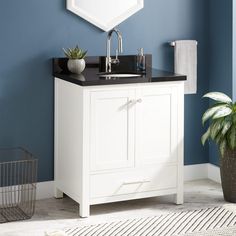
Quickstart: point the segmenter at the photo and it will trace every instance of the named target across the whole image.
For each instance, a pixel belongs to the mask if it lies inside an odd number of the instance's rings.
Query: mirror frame
[[[94,25],[105,31],[108,31],[112,29],[119,24],[134,14],[140,10],[144,7],[144,0],[136,0],[137,2],[136,6],[128,9],[124,11],[125,12],[120,15],[116,16],[107,24],[95,18],[88,12],[86,12],[78,8],[75,3],[75,0],[67,0],[67,9],[77,15]]]

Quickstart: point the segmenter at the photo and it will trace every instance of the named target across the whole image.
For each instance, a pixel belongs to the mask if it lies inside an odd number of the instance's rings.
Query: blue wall
[[[89,55],[103,55],[105,51],[105,44],[106,34],[73,14],[66,10],[64,0],[23,0],[19,1],[13,0],[0,0],[0,28],[1,32],[0,43],[0,146],[23,146],[36,155],[39,160],[39,181],[45,181],[53,179],[53,82],[50,58],[62,56],[61,48],[78,44],[82,47],[89,50]],[[208,147],[203,148],[200,143],[200,138],[203,131],[201,124],[201,115],[208,105],[208,101],[202,101],[201,96],[208,91],[208,26],[208,5],[206,0],[146,0],[144,9],[130,18],[119,26],[124,38],[124,46],[125,54],[136,54],[136,48],[144,47],[145,51],[153,54],[154,67],[167,70],[173,70],[173,49],[167,46],[166,42],[177,39],[195,39],[199,41],[199,58],[198,95],[186,95],[185,126],[185,164],[195,164],[208,162]]]
[[[233,26],[233,13],[233,0],[210,0],[210,9],[209,14],[210,18],[209,23],[209,60],[210,64],[209,77],[209,91],[218,91],[223,92],[227,94],[232,98],[233,92],[233,62],[232,64],[233,56],[233,30],[232,32]],[[218,165],[219,161],[219,157],[218,150],[215,144],[211,143],[209,150],[209,159],[210,163]]]

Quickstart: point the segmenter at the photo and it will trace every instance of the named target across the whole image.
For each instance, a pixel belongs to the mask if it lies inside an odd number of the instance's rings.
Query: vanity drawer
[[[93,198],[106,197],[121,195],[136,193],[152,191],[173,188],[177,188],[177,166],[162,166],[157,166],[136,170],[131,170],[113,173],[95,174],[90,176],[90,198],[93,199]]]

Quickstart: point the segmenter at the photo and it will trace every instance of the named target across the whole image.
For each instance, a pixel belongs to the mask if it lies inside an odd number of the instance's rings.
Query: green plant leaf
[[[227,142],[226,139],[223,139],[220,143],[219,147],[222,158],[223,157],[227,146]]]
[[[202,120],[202,124],[204,125],[206,121],[212,117],[219,109],[225,107],[225,105],[219,104],[220,105],[216,105],[213,107],[208,109],[203,115]]]
[[[218,135],[222,128],[223,124],[222,119],[218,119],[220,120],[217,120],[210,125],[210,135],[212,140],[215,140],[216,136]]]
[[[236,127],[232,127],[232,130],[231,128],[230,132],[228,136],[228,139],[229,145],[231,149],[235,149],[236,147]]]
[[[62,48],[63,51],[66,55],[67,51],[65,48]]]
[[[232,125],[232,121],[230,120],[228,121],[224,121],[224,122],[221,134],[223,135],[221,136],[225,136],[227,132],[228,132]]]
[[[83,57],[84,59],[87,53],[87,51],[83,51],[85,52],[82,52],[81,58],[83,59]]]
[[[70,57],[67,50],[63,48],[63,51],[66,57]]]
[[[207,131],[205,133],[201,138],[202,145],[204,146],[207,140],[209,139],[210,135],[210,126]]]
[[[233,124],[235,124],[236,126],[236,113],[234,111],[234,114],[232,116]]]
[[[232,109],[229,107],[221,107],[220,109],[215,112],[212,118],[212,119],[216,119],[228,116],[229,115],[232,113]]]
[[[218,134],[215,138],[216,145],[217,143],[219,145],[222,139],[223,138],[225,137],[221,134],[223,133],[218,133]]]
[[[86,57],[87,51],[84,52],[83,50],[78,47],[78,46],[77,44],[75,48],[70,48],[64,49],[63,47],[63,51],[66,57],[68,57],[70,59],[84,59],[85,55]]]
[[[224,102],[230,104],[228,103],[232,103],[232,101],[230,97],[229,97],[223,93],[219,92],[211,92],[206,94],[202,97],[207,98],[209,98],[219,102]]]

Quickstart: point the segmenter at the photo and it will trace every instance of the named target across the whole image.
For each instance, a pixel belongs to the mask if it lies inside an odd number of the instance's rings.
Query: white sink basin
[[[104,75],[99,75],[99,77],[117,77],[115,78],[122,77],[120,78],[125,77],[139,77],[142,75],[136,74],[102,74]]]

